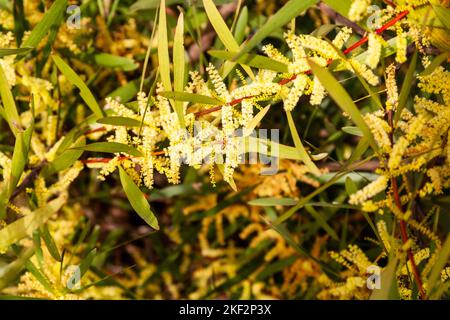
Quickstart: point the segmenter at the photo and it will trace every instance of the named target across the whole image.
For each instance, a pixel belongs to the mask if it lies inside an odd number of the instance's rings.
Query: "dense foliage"
[[[0,298],[23,297],[62,299],[449,299],[450,279],[450,74],[448,70],[450,17],[449,0],[295,0],[283,1],[171,0],[0,1]]]

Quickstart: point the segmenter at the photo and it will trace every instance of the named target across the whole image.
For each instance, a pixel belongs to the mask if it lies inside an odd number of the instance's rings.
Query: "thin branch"
[[[22,192],[26,190],[26,188],[30,186],[37,177],[43,168],[47,163],[45,160],[32,169],[30,173],[24,178],[22,182],[15,190],[11,196],[9,200],[10,201],[11,201],[15,198]]]
[[[422,281],[416,264],[414,258],[414,256],[411,249],[409,247],[407,250],[407,254],[409,262],[410,262],[413,275],[418,287],[421,299],[426,300],[427,298],[426,294],[424,290]],[[397,181],[395,177],[391,177],[391,180],[390,180],[395,204],[399,210],[403,211],[399,193],[398,188]],[[407,244],[408,240],[409,240],[407,232],[407,227],[406,222],[402,219],[399,220],[401,237],[403,244]],[[388,120],[389,124],[393,129],[393,114],[391,109],[388,113]],[[390,134],[391,145],[394,141],[393,133],[392,129]]]

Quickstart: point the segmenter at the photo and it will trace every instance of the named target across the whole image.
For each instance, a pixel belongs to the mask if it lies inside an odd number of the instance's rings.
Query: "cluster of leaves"
[[[450,14],[447,1],[291,0],[281,4],[276,1],[177,1],[165,0],[85,1],[79,6],[80,20],[65,15],[69,1],[0,1],[0,291],[3,298],[27,297],[61,299],[186,298],[390,299],[449,298],[450,281],[450,203],[447,194],[450,187],[450,78],[448,73]],[[268,155],[278,151],[278,172],[270,176],[261,175],[262,164],[238,165],[238,158],[252,151]],[[280,129],[281,142],[264,142],[246,134],[257,128]],[[213,140],[196,149],[195,122],[214,133]],[[367,280],[373,270],[381,271],[381,289],[368,289]],[[378,5],[377,26],[371,29],[370,5]],[[224,163],[200,163],[207,155],[224,156]],[[244,137],[233,136],[233,130],[241,128]],[[182,157],[188,165],[179,165]]]

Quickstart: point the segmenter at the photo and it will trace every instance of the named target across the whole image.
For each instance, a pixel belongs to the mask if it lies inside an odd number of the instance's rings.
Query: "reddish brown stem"
[[[407,253],[408,259],[411,265],[413,276],[418,287],[421,299],[426,300],[427,298],[426,294],[424,290],[422,281],[416,264],[414,258],[414,256],[410,248],[408,248]],[[396,177],[392,177],[390,181],[391,181],[391,186],[395,204],[397,208],[403,211],[399,193],[398,188]],[[406,244],[409,240],[407,232],[407,226],[405,221],[401,219],[399,222],[400,226],[401,237],[403,244]],[[388,122],[392,129],[390,136],[391,143],[393,144],[393,114],[391,109],[388,113]]]
[[[98,128],[86,131],[84,134],[87,135],[98,132],[106,131],[106,128],[104,127],[100,127]]]
[[[83,164],[100,163],[107,163],[114,159],[112,158],[88,158],[90,159],[81,160]],[[166,154],[165,153],[165,151],[156,151],[151,154],[155,156]],[[118,158],[120,160],[118,161],[131,160],[131,158],[126,156],[122,156]]]
[[[380,34],[389,28],[393,26],[399,21],[406,17],[409,13],[409,10],[405,10],[399,14],[394,18],[388,22],[380,28],[375,31],[377,32],[375,33]]]

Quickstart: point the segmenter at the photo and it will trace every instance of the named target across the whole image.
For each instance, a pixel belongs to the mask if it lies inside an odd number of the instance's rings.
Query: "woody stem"
[[[407,248],[407,253],[408,259],[410,263],[414,279],[417,284],[419,291],[421,299],[426,300],[427,298],[426,294],[424,290],[423,285],[416,263],[415,263],[413,254],[410,248]],[[399,210],[403,211],[398,189],[397,181],[395,177],[391,177],[391,186],[395,204]],[[407,244],[408,240],[409,240],[407,232],[407,226],[405,220],[401,219],[399,222],[400,227],[400,231],[401,237],[403,244]],[[392,129],[390,136],[391,143],[393,143],[393,117],[392,110],[388,110],[388,122]]]

